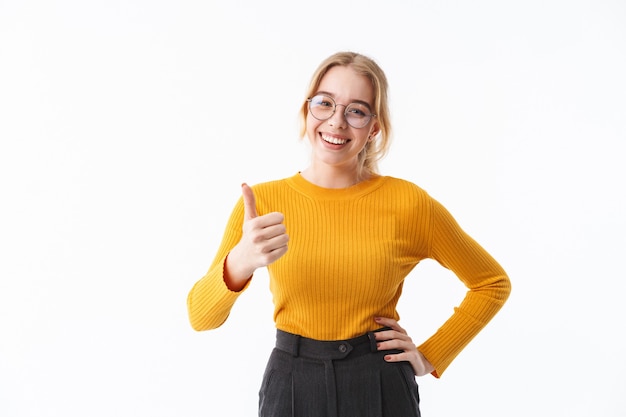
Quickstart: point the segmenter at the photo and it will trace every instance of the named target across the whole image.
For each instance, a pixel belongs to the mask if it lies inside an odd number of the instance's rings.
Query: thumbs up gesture
[[[239,243],[232,249],[227,258],[225,266],[225,279],[228,286],[234,290],[241,289],[256,269],[270,264],[286,253],[289,239],[283,222],[284,218],[283,213],[275,212],[259,216],[256,209],[256,200],[252,189],[245,182],[242,187],[244,210],[243,234]]]

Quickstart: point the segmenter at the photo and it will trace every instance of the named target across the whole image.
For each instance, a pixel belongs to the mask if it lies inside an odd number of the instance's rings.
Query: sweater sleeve
[[[222,325],[228,317],[233,306],[240,294],[248,288],[250,280],[241,291],[236,292],[229,289],[226,285],[224,279],[224,265],[229,252],[241,240],[243,216],[243,203],[241,197],[231,214],[218,251],[208,271],[201,279],[197,281],[188,294],[187,301],[188,314],[191,325],[197,331],[213,329]]]
[[[439,378],[453,360],[472,339],[476,336],[501,308],[509,296],[511,289],[510,281],[505,271],[480,245],[464,232],[446,209],[433,199],[432,208],[432,229],[430,251],[430,257],[452,271],[461,280],[468,290],[460,305],[456,307],[451,317],[429,338],[417,348],[431,363],[434,367],[433,375]]]

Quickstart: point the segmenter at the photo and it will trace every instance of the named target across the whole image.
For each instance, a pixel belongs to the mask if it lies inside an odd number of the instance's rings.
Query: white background
[[[374,57],[388,73],[395,136],[391,153],[381,166],[383,173],[414,181],[443,203],[466,229],[501,262],[512,278],[513,294],[501,312],[439,379],[419,378],[423,416],[625,416],[624,253],[626,247],[624,167],[626,132],[626,4],[621,1],[323,1],[22,1],[0,0],[0,416],[256,416],[257,392],[274,334],[266,271],[260,271],[222,328],[197,334],[188,326],[186,292],[207,270],[243,181],[254,183],[290,176],[307,165],[308,148],[298,137],[297,112],[310,76],[321,59],[338,50],[351,49]],[[433,262],[424,262],[409,277],[400,309],[401,322],[419,344],[438,327],[464,295],[459,281]]]

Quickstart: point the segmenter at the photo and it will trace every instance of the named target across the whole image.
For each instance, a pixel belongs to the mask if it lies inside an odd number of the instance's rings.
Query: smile
[[[336,145],[342,145],[347,143],[351,140],[347,139],[343,139],[326,135],[322,133],[321,135],[320,133],[321,138],[326,142]]]

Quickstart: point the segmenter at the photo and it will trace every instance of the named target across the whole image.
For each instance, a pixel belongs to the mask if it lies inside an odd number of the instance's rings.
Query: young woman
[[[275,308],[274,317],[277,329],[276,346],[270,357],[260,391],[259,416],[327,416],[390,417],[419,416],[419,395],[415,376],[431,374],[439,378],[451,362],[500,309],[510,293],[510,281],[501,266],[460,227],[444,207],[413,183],[377,173],[377,162],[388,150],[390,130],[386,76],[374,61],[360,54],[340,51],[323,61],[313,76],[301,110],[304,131],[312,147],[311,164],[295,176],[250,187],[242,184],[242,197],[233,210],[217,254],[207,274],[194,285],[188,296],[189,317],[194,330],[208,330],[222,325],[239,295],[245,290],[256,269],[268,266]],[[431,258],[455,273],[469,291],[449,319],[428,339],[417,346],[398,323],[397,306],[405,277],[421,260]]]

